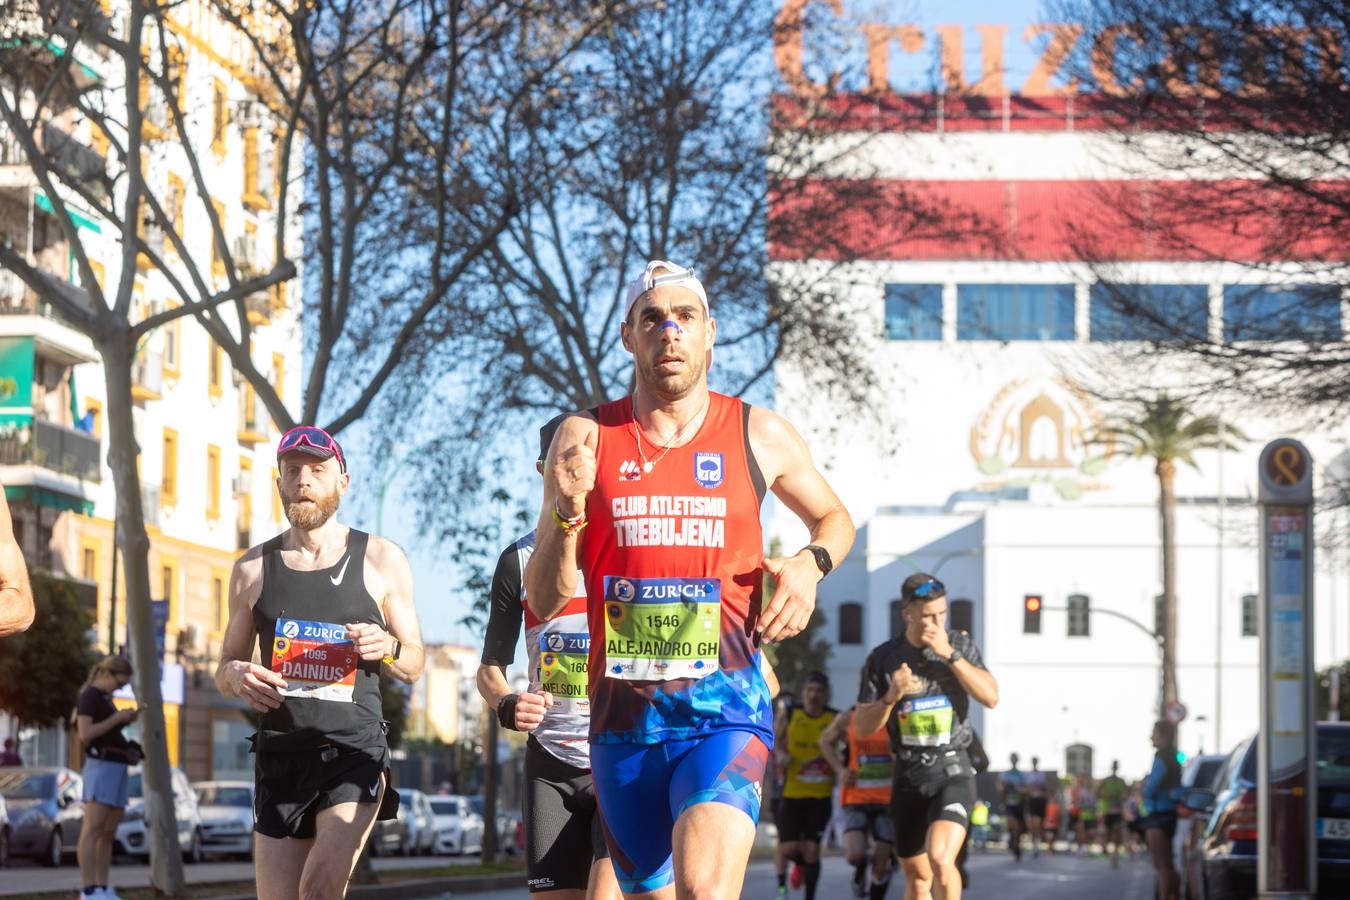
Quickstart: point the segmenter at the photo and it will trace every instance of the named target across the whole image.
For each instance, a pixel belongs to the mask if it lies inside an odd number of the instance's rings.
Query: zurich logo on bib
[[[707,489],[718,488],[724,481],[723,454],[715,452],[696,452],[694,461],[695,473],[695,479],[699,485]]]

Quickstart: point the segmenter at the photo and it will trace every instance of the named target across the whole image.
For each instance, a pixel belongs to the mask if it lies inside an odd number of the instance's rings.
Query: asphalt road
[[[1146,859],[1122,860],[1119,870],[1113,870],[1105,859],[1059,855],[1014,863],[1006,853],[1000,850],[974,856],[968,867],[971,878],[970,888],[963,894],[963,900],[1153,900],[1153,875]],[[851,900],[850,882],[852,872],[841,857],[834,856],[824,859],[817,900]],[[776,880],[771,862],[753,862],[748,869],[741,900],[775,900]],[[421,900],[443,900],[448,897],[471,897],[475,900],[521,900],[526,894],[521,890],[428,895]],[[897,875],[887,895],[890,900],[901,900],[904,891]],[[789,900],[802,900],[802,890],[789,891]]]
[[[11,859],[9,868],[0,869],[0,896],[51,891],[80,891],[78,870],[72,857],[58,869],[46,868],[26,860]],[[199,864],[185,864],[184,871],[188,884],[197,884],[234,881],[251,881],[254,877],[253,863],[246,861],[215,862],[209,861]],[[478,854],[468,856],[456,856],[375,858],[372,863],[377,870],[413,869],[479,862]],[[122,862],[114,865],[109,875],[115,887],[145,887],[149,885],[149,864],[138,862]]]

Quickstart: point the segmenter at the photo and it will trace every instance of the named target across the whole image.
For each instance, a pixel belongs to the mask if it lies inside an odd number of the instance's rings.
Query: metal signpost
[[[1315,680],[1312,664],[1313,593],[1312,460],[1306,448],[1294,439],[1282,438],[1265,446],[1259,461],[1259,503],[1261,530],[1260,642],[1261,646],[1261,721],[1258,739],[1258,890],[1260,898],[1309,899],[1316,894],[1317,790],[1315,758]]]

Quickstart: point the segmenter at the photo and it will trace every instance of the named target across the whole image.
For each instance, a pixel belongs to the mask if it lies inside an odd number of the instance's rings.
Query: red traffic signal
[[[1039,634],[1041,630],[1041,623],[1040,619],[1042,606],[1042,596],[1035,594],[1026,594],[1024,598],[1024,624],[1023,631],[1027,634]]]

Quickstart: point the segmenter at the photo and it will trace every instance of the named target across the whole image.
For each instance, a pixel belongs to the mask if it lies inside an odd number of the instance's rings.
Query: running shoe
[[[786,886],[782,885],[778,885],[776,891],[776,897],[782,900],[788,897],[788,890]]]
[[[804,883],[804,874],[801,864],[794,862],[790,871],[789,878],[789,883],[792,888],[796,889],[802,887]]]

